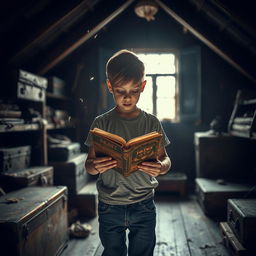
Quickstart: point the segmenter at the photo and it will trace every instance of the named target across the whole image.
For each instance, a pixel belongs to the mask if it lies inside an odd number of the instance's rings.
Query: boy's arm
[[[96,157],[95,151],[92,145],[90,148],[89,146],[88,156],[85,163],[85,168],[88,173],[92,175],[96,175],[100,173],[102,173],[108,170],[117,166],[117,161],[112,159],[111,157]]]
[[[150,175],[155,177],[159,175],[162,175],[167,173],[171,166],[171,161],[164,147],[160,147],[158,151],[158,157],[157,161],[153,162],[143,162],[139,165],[138,166],[139,170],[144,172]]]

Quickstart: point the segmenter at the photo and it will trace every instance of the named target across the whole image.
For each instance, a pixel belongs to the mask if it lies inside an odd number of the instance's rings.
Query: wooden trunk
[[[74,202],[75,202],[75,206],[78,210],[78,212],[80,216],[89,217],[94,217],[97,215],[98,197],[98,192],[96,187],[96,183],[95,181],[91,181],[83,187],[75,197]]]
[[[219,184],[216,180],[207,179],[203,178],[196,178],[196,189],[197,199],[201,207],[206,215],[220,219],[226,219],[227,205],[227,200],[231,198],[242,198],[249,192],[252,187],[251,185],[227,182],[223,184]]]
[[[65,81],[57,77],[53,76],[48,78],[48,84],[47,91],[57,96],[66,96],[66,85]]]
[[[27,187],[7,194],[1,197],[0,198],[0,249],[1,255],[20,256],[51,256],[58,255],[66,245],[68,239],[67,214],[67,191],[66,187]],[[10,203],[14,200],[18,201],[15,203]]]
[[[251,256],[248,250],[246,250],[243,246],[238,240],[233,232],[229,226],[227,222],[220,222],[220,228],[223,240],[223,243],[226,248],[231,252],[233,256]]]
[[[196,132],[194,136],[195,153],[196,165],[196,176],[198,177],[214,179],[223,178],[230,178],[238,180],[250,178],[253,174],[254,162],[255,145],[252,141],[241,138],[228,135],[215,135],[204,132]]]
[[[5,192],[9,192],[13,190],[18,189],[29,186],[48,186],[53,185],[53,167],[49,166],[35,166],[23,170],[10,172],[0,175],[0,185],[4,190]]]
[[[0,148],[0,173],[3,172],[3,173],[11,171],[16,171],[24,169],[29,167],[31,158],[31,146],[27,145],[27,146],[14,147],[4,148]]]
[[[7,89],[6,91],[8,91],[7,96],[16,99],[28,100],[40,102],[44,102],[45,100],[46,90],[48,82],[46,78],[42,77],[26,71],[20,69],[18,70],[12,74],[10,85]]]
[[[186,174],[182,173],[177,173],[179,172],[173,173],[171,170],[170,172],[164,175],[161,175],[157,177],[157,179],[159,183],[158,187],[156,188],[156,192],[176,192],[180,194],[182,196],[186,196],[187,192],[187,178]]]
[[[231,228],[236,235],[238,239],[242,244],[245,247],[254,249],[256,252],[256,246],[255,242],[256,234],[256,199],[229,199],[228,202],[228,212],[227,210],[228,218],[228,223]]]
[[[84,166],[87,155],[88,154],[79,154],[78,156],[68,161],[64,162],[54,162],[50,163],[54,168],[54,184],[57,185],[64,185],[68,187],[69,195],[76,195],[88,181],[89,177],[88,173],[86,171]]]
[[[76,156],[80,153],[80,143],[79,143],[73,142],[75,143],[65,144],[52,144],[48,146],[48,155],[49,161],[54,162],[62,161],[66,161],[70,160]]]

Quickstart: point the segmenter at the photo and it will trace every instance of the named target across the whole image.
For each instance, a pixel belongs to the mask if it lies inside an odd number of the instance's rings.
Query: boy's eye
[[[124,95],[129,94],[134,95],[140,92],[138,91],[140,90],[133,90],[128,93],[125,92],[127,91],[119,90],[115,90],[116,93],[120,95]]]
[[[117,90],[116,89],[116,93],[121,94],[121,95],[125,94],[125,91]]]

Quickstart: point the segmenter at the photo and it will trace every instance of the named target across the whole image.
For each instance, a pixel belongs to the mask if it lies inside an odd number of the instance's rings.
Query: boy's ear
[[[148,81],[144,80],[141,85],[141,92],[143,92],[146,84],[147,82]]]
[[[106,81],[106,82],[108,89],[110,93],[113,93],[112,85],[111,84],[108,78]]]

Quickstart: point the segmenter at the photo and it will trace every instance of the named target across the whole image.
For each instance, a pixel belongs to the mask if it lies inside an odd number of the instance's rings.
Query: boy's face
[[[119,112],[125,114],[131,113],[137,109],[136,105],[140,97],[141,91],[142,93],[146,84],[146,80],[139,83],[135,84],[132,82],[119,86],[112,86],[109,81],[108,79],[107,81],[107,85],[109,90],[113,95],[114,100],[116,104],[116,106]]]

